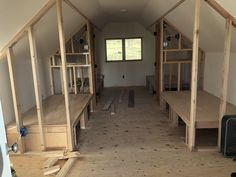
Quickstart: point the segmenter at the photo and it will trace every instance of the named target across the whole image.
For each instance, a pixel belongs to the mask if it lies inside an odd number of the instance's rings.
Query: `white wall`
[[[105,75],[104,82],[105,87],[122,86],[140,86],[145,85],[145,75],[154,75],[155,49],[155,37],[148,31],[144,27],[137,23],[134,22],[130,23],[113,23],[109,24],[102,29],[102,32],[97,32],[95,37],[96,51],[96,59],[100,68],[100,73]],[[126,37],[143,37],[143,61],[121,62],[105,62],[105,38],[124,38]],[[125,77],[124,79],[122,78],[123,74]]]
[[[221,89],[222,85],[222,73],[223,57],[223,53],[206,53],[204,80],[204,90],[218,97],[220,96]],[[228,93],[228,102],[232,103],[232,104],[236,105],[236,69],[235,71],[236,65],[236,53],[231,53],[230,62],[229,76]]]

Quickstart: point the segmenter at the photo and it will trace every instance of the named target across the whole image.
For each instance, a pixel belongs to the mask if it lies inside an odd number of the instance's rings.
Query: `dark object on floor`
[[[222,120],[221,138],[221,141],[220,152],[223,153],[224,156],[231,157],[236,157],[236,115],[225,115]]]
[[[236,177],[236,173],[231,173],[231,177]]]
[[[129,96],[128,107],[134,107],[135,106],[134,101],[134,90],[129,90]]]

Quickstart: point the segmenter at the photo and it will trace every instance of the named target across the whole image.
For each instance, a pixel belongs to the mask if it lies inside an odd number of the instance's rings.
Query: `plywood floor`
[[[231,172],[236,170],[235,162],[230,159],[224,158],[217,152],[196,152],[192,153],[188,151],[184,143],[185,130],[184,127],[173,128],[169,126],[168,117],[167,113],[160,110],[155,101],[145,88],[135,88],[135,108],[128,108],[128,91],[126,91],[125,98],[122,103],[117,103],[117,115],[111,116],[109,112],[105,112],[101,111],[106,99],[111,95],[116,94],[119,100],[119,95],[120,91],[118,89],[105,91],[106,95],[103,95],[96,112],[92,114],[87,130],[83,130],[80,135],[80,142],[78,147],[82,157],[75,163],[67,177],[146,177],[229,177]],[[24,167],[16,168],[20,174],[24,174],[24,170],[29,170],[26,164]],[[25,175],[19,175],[19,177],[32,177]],[[23,163],[27,163],[26,159]],[[39,163],[38,168],[41,168]]]
[[[231,171],[236,171],[235,163],[230,159],[223,158],[218,152],[196,152],[192,153],[188,151],[184,143],[185,130],[184,127],[176,128],[172,128],[169,126],[167,113],[160,110],[153,98],[144,88],[135,89],[135,108],[128,108],[128,92],[126,92],[126,99],[121,103],[117,103],[117,114],[112,116],[107,112],[103,112],[99,111],[93,114],[90,120],[88,129],[81,134],[81,140],[79,146],[80,151],[84,157],[76,163],[68,176],[71,177],[142,177],[146,176],[149,177],[229,177]],[[108,90],[105,96],[112,95],[111,90]],[[119,98],[119,89],[114,92]],[[104,102],[99,104],[100,108]]]

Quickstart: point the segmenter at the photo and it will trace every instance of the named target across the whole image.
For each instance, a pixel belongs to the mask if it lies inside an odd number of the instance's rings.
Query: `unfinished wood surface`
[[[67,125],[65,109],[65,102],[63,95],[54,95],[50,97],[43,101],[44,115],[44,129],[43,129],[45,137],[46,146],[46,150],[65,150],[67,146]],[[28,135],[24,138],[26,151],[39,151],[40,143],[39,128],[37,118],[36,109],[35,107],[24,113],[22,117],[23,121],[23,126],[27,127]],[[70,98],[71,112],[71,117],[72,127],[75,127],[79,121],[83,112],[88,105],[91,99],[91,95],[87,94],[75,95],[70,94]],[[13,121],[7,125],[6,128],[8,142],[14,144],[12,143],[16,142],[17,136],[16,132],[17,132],[15,121]],[[60,139],[60,141],[57,140]]]
[[[65,177],[72,167],[76,160],[76,158],[71,158],[67,160],[67,161],[59,172],[56,176],[57,177]]]
[[[24,153],[25,149],[24,140],[21,136],[19,130],[23,125],[23,123],[21,115],[21,110],[18,96],[16,86],[15,78],[15,74],[13,64],[12,62],[13,58],[13,52],[12,48],[9,48],[7,52],[7,57],[8,63],[9,73],[11,88],[12,95],[13,101],[14,111],[16,124],[18,135],[18,141],[17,141],[19,148],[20,153]]]
[[[178,76],[177,80],[178,78],[177,85],[177,90],[180,91],[181,89],[181,63],[178,63]]]
[[[225,38],[224,45],[224,61],[222,71],[222,79],[221,96],[221,100],[219,112],[219,129],[218,134],[219,132],[218,139],[218,146],[220,149],[221,141],[221,127],[222,119],[226,112],[227,100],[228,82],[229,71],[230,55],[231,44],[232,36],[232,20],[230,19],[229,18],[226,22]]]
[[[60,165],[55,165],[57,166],[53,166],[48,168],[44,170],[44,174],[45,176],[54,174],[60,171],[61,167],[60,169]]]
[[[67,62],[66,57],[65,40],[63,23],[62,4],[62,0],[56,0],[57,16],[57,21],[59,34],[60,48],[61,58],[62,68],[63,84],[64,92],[65,104],[65,108],[67,124],[68,148],[69,150],[73,150],[73,141],[72,132],[71,117],[69,95],[68,87],[67,74]]]
[[[51,157],[53,158],[49,158],[45,161],[44,166],[44,168],[48,168],[54,166],[57,162],[59,158],[57,157]]]
[[[44,100],[43,101],[44,117],[44,121],[43,119],[45,125],[66,125],[67,122],[66,117],[65,103],[64,96],[62,95],[53,95]],[[70,97],[71,118],[71,122],[75,122],[81,114],[82,112],[89,103],[90,100],[92,96],[89,94],[79,94],[75,95],[71,94]],[[28,111],[24,113],[22,117],[23,121],[23,125],[26,126],[37,125],[37,121],[36,108],[35,106]],[[15,127],[15,121],[13,121],[8,124],[7,125],[7,130],[11,130],[10,129]]]
[[[113,97],[110,98],[110,99],[106,101],[105,105],[103,106],[102,110],[106,111],[110,109],[109,108],[111,107],[111,105],[113,102],[115,98]]]
[[[189,149],[192,151],[195,146],[195,141],[196,127],[195,129],[196,121],[195,123],[196,119],[197,99],[197,94],[198,68],[198,64],[199,44],[199,40],[200,20],[200,12],[201,0],[195,0],[195,9],[194,20],[193,39],[193,47],[192,62],[191,89],[191,93],[190,112],[190,116],[189,135]]]
[[[163,68],[163,45],[164,33],[164,29],[163,24],[164,26],[164,21],[165,20],[161,19],[160,26],[160,61],[159,59],[160,64],[159,64],[160,69],[159,73],[160,71],[159,78],[160,76],[159,83],[160,81],[159,88],[160,86],[159,90],[159,94],[160,96],[163,91],[164,89],[163,78],[164,80],[163,71],[164,71]],[[162,101],[160,97],[159,104],[162,105]]]
[[[73,67],[73,77],[74,89],[74,93],[77,94],[78,94],[77,81],[77,68],[75,67]],[[81,81],[81,86],[83,84]]]
[[[197,100],[198,100],[197,104],[196,115],[196,128],[218,128],[219,124],[219,111],[220,99],[204,91],[198,91],[197,96]],[[182,91],[178,92],[174,91],[176,92],[164,92],[162,93],[162,97],[170,106],[181,118],[189,127],[190,124],[190,101],[191,95],[190,91]],[[233,105],[228,103],[226,113],[229,114],[236,114],[236,106]]]
[[[31,59],[32,67],[33,79],[35,95],[36,102],[36,106],[38,121],[39,129],[40,133],[41,149],[41,150],[45,150],[45,139],[43,129],[44,119],[42,101],[42,96],[41,91],[39,74],[38,67],[37,51],[36,48],[35,39],[32,30],[31,26],[28,30],[29,43],[30,49]]]
[[[91,23],[88,20],[87,22],[87,39],[89,47],[89,54],[88,58],[90,66],[88,72],[89,70],[89,85],[90,93],[94,95],[93,96],[91,103],[91,110],[92,112],[95,108],[96,104],[96,96],[93,94],[96,94],[95,79],[95,75],[94,62],[95,64],[94,48],[93,31]]]
[[[160,30],[160,24],[156,24],[155,28],[156,28],[155,45],[156,50],[155,57],[156,57],[155,64],[155,77],[154,84],[156,85],[154,85],[156,92],[156,96],[157,100],[160,100],[160,56],[161,48],[160,44],[161,46]]]
[[[53,71],[51,65],[52,65],[51,61],[54,61],[53,64],[56,64],[54,63],[55,61],[55,57],[53,60],[50,56],[48,65],[49,67],[49,77],[50,81],[51,95],[54,95],[55,93],[54,80],[54,76]]]

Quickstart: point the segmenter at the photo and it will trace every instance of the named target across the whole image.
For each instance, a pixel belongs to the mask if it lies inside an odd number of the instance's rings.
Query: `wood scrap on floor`
[[[77,153],[76,151],[74,152],[64,152],[61,156],[53,157],[48,158],[44,163],[44,174],[45,176],[54,174],[55,175],[58,177],[65,177],[67,173],[68,173],[71,168],[73,164],[79,156],[80,155],[78,151]],[[58,163],[62,160],[66,160],[67,161],[63,164],[65,165],[61,165],[61,163]]]
[[[115,103],[115,97],[111,97],[105,104],[102,109],[103,111],[107,111],[110,110],[111,111],[111,115],[115,115],[116,113],[115,109],[116,111],[115,106],[116,108]]]
[[[67,160],[67,161],[62,168],[58,173],[56,176],[57,177],[65,177],[73,165],[76,160],[76,158],[71,158]]]
[[[105,105],[104,105],[102,110],[105,111],[109,110],[109,109],[111,105],[114,101],[114,99],[116,98],[112,97],[107,101],[106,101]]]
[[[61,167],[60,169],[60,165],[55,165],[57,166],[54,166],[47,168],[44,170],[44,174],[45,176],[54,174],[58,172],[59,170],[60,172]]]

